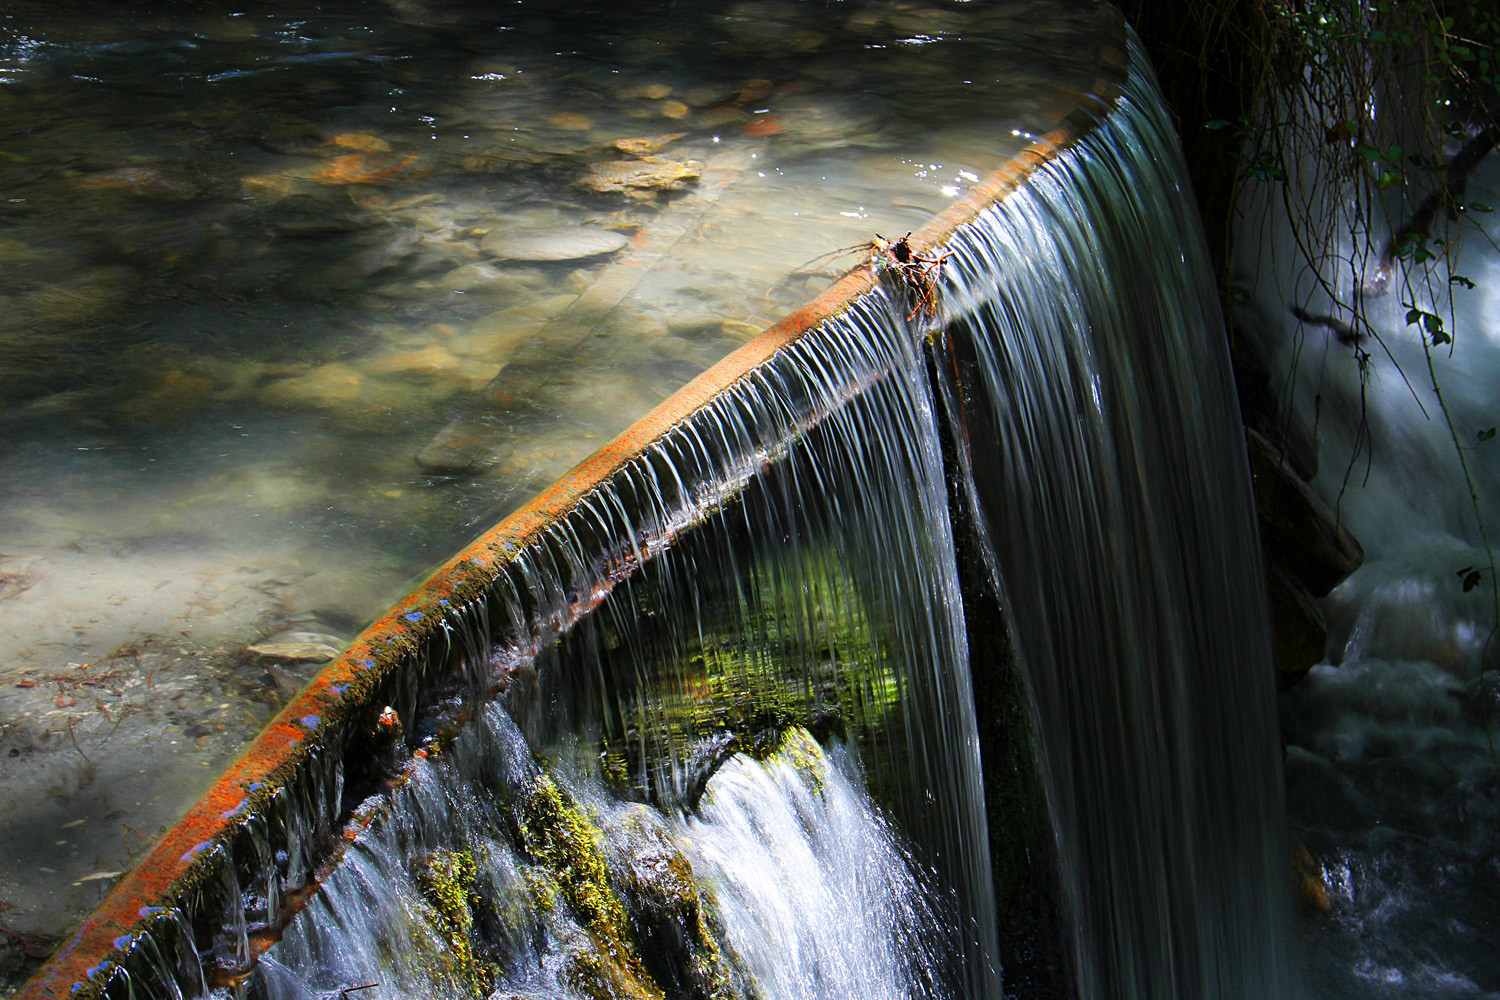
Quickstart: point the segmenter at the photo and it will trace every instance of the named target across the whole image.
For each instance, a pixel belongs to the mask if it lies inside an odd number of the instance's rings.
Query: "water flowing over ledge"
[[[193,995],[207,988],[310,997],[367,985],[338,979],[298,991],[295,953],[328,929],[302,925],[340,891],[379,842],[406,824],[421,833],[394,848],[396,861],[462,856],[468,827],[443,810],[405,812],[472,736],[455,736],[466,719],[524,738],[457,786],[487,788],[496,802],[548,802],[554,830],[567,830],[568,803],[602,785],[616,802],[642,800],[664,816],[711,814],[728,779],[754,771],[756,750],[802,731],[855,746],[879,810],[843,810],[841,820],[894,828],[885,898],[913,911],[883,925],[886,944],[916,933],[925,955],[887,970],[892,995],[1000,995],[995,893],[1052,877],[1001,872],[1000,855],[1047,855],[1054,829],[1059,903],[1071,954],[1042,994],[1160,997],[1283,995],[1271,690],[1247,489],[1222,340],[1171,137],[1137,56],[1126,77],[1123,40],[1077,113],[912,238],[919,253],[946,243],[938,323],[911,309],[901,281],[868,265],[716,367],[463,552],[368,631],[283,712],[21,995]],[[994,755],[1019,763],[1010,791],[1050,805],[1041,840],[1002,801]],[[552,841],[512,818],[513,840],[534,865],[572,840]],[[508,863],[497,848],[463,877],[500,893]],[[661,983],[637,945],[621,944],[620,976]],[[613,903],[576,918],[601,948]],[[732,939],[737,927],[723,874],[714,919]],[[251,965],[285,933],[289,947],[256,979]],[[576,876],[556,876],[571,910],[587,909]],[[520,977],[546,995],[568,982],[555,968],[546,982]],[[853,933],[848,942],[872,962],[880,947]],[[1006,733],[988,705],[1009,695]],[[736,943],[748,968],[759,944]],[[714,869],[702,848],[693,869]]]

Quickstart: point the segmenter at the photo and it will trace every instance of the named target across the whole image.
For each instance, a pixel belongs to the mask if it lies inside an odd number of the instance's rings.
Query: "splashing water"
[[[937,920],[921,873],[860,786],[849,752],[836,746],[827,756],[805,734],[762,761],[738,754],[711,780],[700,814],[674,817],[613,798],[600,787],[573,787],[538,767],[525,740],[503,710],[495,706],[443,763],[421,766],[393,821],[362,838],[304,918],[260,967],[254,987],[271,1000],[308,1000],[376,982],[385,995],[467,996],[479,961],[498,971],[484,988],[508,996],[589,996],[594,974],[624,950],[672,995],[787,997],[947,997],[933,976],[940,967],[931,934]],[[545,787],[573,804],[597,837],[598,882],[587,888],[629,916],[639,945],[601,940],[598,917],[575,905],[572,868],[588,869],[587,858],[557,859],[539,845],[549,836],[535,812],[507,823],[506,801],[526,800]],[[461,891],[452,910],[435,887],[434,867],[459,857]],[[653,986],[637,979],[644,996]]]

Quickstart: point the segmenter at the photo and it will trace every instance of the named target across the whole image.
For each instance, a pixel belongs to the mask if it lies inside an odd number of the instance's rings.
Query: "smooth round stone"
[[[338,647],[321,643],[289,643],[254,644],[246,648],[248,652],[256,661],[318,663],[327,662],[337,657],[340,651]]]
[[[602,230],[579,227],[503,231],[492,233],[485,238],[481,245],[483,250],[497,259],[540,262],[577,260],[614,253],[625,247],[629,241],[623,234]]]

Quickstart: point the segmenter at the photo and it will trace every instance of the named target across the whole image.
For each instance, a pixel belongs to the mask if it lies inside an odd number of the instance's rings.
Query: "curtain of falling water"
[[[967,420],[975,487],[986,516],[1020,660],[1034,694],[1048,790],[1060,843],[1065,891],[1078,925],[1077,967],[1081,996],[1153,999],[1287,997],[1283,934],[1286,857],[1266,617],[1240,428],[1213,283],[1171,129],[1138,57],[1121,113],[960,236],[946,270],[955,310],[969,313],[952,330],[960,355],[972,352]]]
[[[463,977],[431,961],[446,940],[422,895],[423,868],[439,850],[462,850],[479,859],[478,890],[500,908],[538,908],[524,873],[540,864],[525,804],[541,762],[599,821],[606,852],[631,869],[628,824],[664,824],[714,898],[726,949],[741,957],[756,996],[844,998],[856,992],[891,997],[997,996],[993,910],[972,699],[942,460],[930,391],[912,334],[884,295],[875,293],[712,403],[561,522],[494,585],[492,621],[507,622],[490,658],[508,691],[489,723],[499,735],[465,737],[481,748],[429,772],[400,799],[400,813],[368,838],[268,962],[259,981],[271,997],[293,1000],[366,980],[433,995],[463,993]],[[499,923],[482,949],[497,959],[502,988],[522,993],[564,989],[577,974],[578,930],[524,916]],[[810,788],[762,777],[742,751],[790,728],[853,741],[880,806],[871,805],[856,767],[833,767]],[[668,996],[697,996],[671,988],[669,969],[657,977]],[[632,799],[652,807],[625,820]]]
[[[998,990],[992,955],[994,924],[974,715],[943,468],[930,391],[910,333],[883,295],[875,295],[800,343],[659,446],[647,475],[583,508],[552,562],[585,581],[598,571],[591,550],[604,538],[610,550],[637,533],[622,511],[664,508],[659,496],[714,483],[735,493],[719,514],[679,535],[674,544],[611,589],[600,605],[545,654],[507,703],[539,746],[580,732],[601,740],[608,777],[628,793],[669,808],[690,802],[725,750],[728,735],[790,721],[855,739],[869,768],[871,785],[950,896],[947,927],[932,926],[950,960],[944,977],[977,997]],[[787,414],[821,413],[818,423],[787,441]],[[759,468],[753,479],[737,484],[732,471],[749,460]]]

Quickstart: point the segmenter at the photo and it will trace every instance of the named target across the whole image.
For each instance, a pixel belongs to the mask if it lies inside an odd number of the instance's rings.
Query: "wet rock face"
[[[427,902],[435,912],[437,925],[447,941],[449,953],[443,967],[434,970],[439,980],[447,982],[461,991],[476,996],[484,996],[494,985],[494,969],[476,956],[474,937],[475,925],[475,909],[480,903],[475,892],[476,864],[473,854],[468,851],[437,850],[420,860],[416,868],[416,880]]]
[[[627,812],[617,831],[609,839],[615,848],[609,860],[610,877],[625,905],[640,943],[645,968],[667,994],[703,1000],[736,996],[720,949],[708,923],[700,890],[688,858],[657,815],[648,807],[640,806]]]
[[[1326,621],[1315,600],[1304,585],[1279,565],[1268,566],[1267,578],[1273,638],[1273,654],[1277,669],[1278,686],[1284,690],[1302,678],[1310,669],[1324,658],[1328,635]]]
[[[1324,596],[1362,564],[1364,556],[1362,547],[1329,507],[1311,489],[1280,455],[1279,449],[1263,436],[1252,430],[1247,434],[1257,507],[1265,548],[1317,597]]]
[[[1252,428],[1246,430],[1263,553],[1266,559],[1278,681],[1283,688],[1292,685],[1323,659],[1328,635],[1325,621],[1315,599],[1326,595],[1363,563],[1363,549],[1331,509],[1316,496],[1274,444]]]

